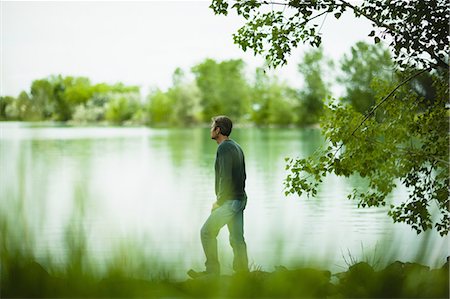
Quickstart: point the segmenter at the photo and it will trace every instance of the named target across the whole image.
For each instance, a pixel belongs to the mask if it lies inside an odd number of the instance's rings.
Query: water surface
[[[106,260],[122,249],[126,251],[132,249],[152,257],[181,273],[192,267],[202,268],[203,256],[199,236],[199,230],[207,216],[214,199],[214,161],[217,144],[209,138],[209,128],[167,129],[101,127],[60,127],[53,125],[38,126],[28,123],[0,123],[1,207],[18,239],[29,243],[38,257],[50,255],[63,262],[70,248],[67,238],[68,233],[81,232],[89,255],[99,261]],[[442,265],[448,253],[448,237],[442,239],[435,231],[419,235],[403,224],[394,224],[387,214],[387,207],[358,209],[356,202],[345,199],[354,187],[361,187],[365,184],[359,179],[344,179],[332,176],[326,178],[316,198],[284,197],[283,180],[286,175],[284,157],[307,157],[323,144],[319,130],[236,128],[230,136],[241,145],[246,155],[248,204],[245,214],[245,233],[252,267],[270,271],[277,265],[293,266],[313,264],[336,271],[344,270],[350,260],[367,260],[384,265],[395,260],[420,262],[435,267]],[[218,238],[224,272],[230,272],[232,252],[228,244],[228,233],[224,227]],[[406,189],[400,187],[392,195],[389,201],[398,202],[407,197]]]

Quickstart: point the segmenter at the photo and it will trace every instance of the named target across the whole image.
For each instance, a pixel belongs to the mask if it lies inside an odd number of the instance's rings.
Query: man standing
[[[217,236],[220,230],[223,226],[227,225],[229,232],[229,240],[234,253],[233,266],[234,271],[239,272],[248,272],[248,264],[247,249],[243,233],[243,212],[246,206],[247,200],[247,196],[245,190],[245,183],[246,177],[244,155],[240,146],[234,141],[229,138],[232,128],[232,122],[227,116],[217,116],[212,119],[211,130],[211,139],[214,139],[218,145],[215,163],[215,184],[216,202],[213,204],[211,213],[201,229],[201,239],[203,248],[206,258],[206,271],[202,272],[197,272],[191,269],[188,273],[189,276],[196,278],[207,275],[220,275],[220,266],[218,258],[217,240]]]

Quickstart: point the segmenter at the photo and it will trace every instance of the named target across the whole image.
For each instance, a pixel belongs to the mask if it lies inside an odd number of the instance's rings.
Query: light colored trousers
[[[201,229],[201,239],[206,259],[205,266],[208,273],[220,274],[220,266],[218,258],[217,240],[217,236],[220,230],[223,226],[227,225],[229,232],[229,236],[230,244],[233,250],[234,255],[233,264],[233,269],[237,272],[244,271],[248,271],[248,265],[247,248],[244,237],[243,220],[243,212],[247,203],[247,199],[241,200],[228,200],[223,204],[212,212]]]

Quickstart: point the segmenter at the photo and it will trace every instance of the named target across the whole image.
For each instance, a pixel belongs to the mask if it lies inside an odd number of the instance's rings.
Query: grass
[[[158,256],[149,256],[142,251],[142,244],[130,242],[111,249],[112,255],[107,261],[102,263],[97,262],[89,255],[85,228],[77,225],[83,216],[83,208],[78,206],[67,226],[65,237],[66,256],[63,261],[48,253],[45,258],[35,256],[34,237],[26,224],[25,217],[20,217],[20,208],[17,216],[0,212],[0,231],[1,261],[0,298],[170,298],[337,298],[449,298],[449,276],[448,263],[437,269],[414,263],[394,262],[377,271],[380,258],[376,258],[377,250],[370,256],[361,244],[363,261],[359,261],[349,250],[343,258],[348,267],[343,272],[333,274],[326,269],[298,267],[294,269],[278,265],[273,272],[264,271],[260,265],[250,264],[250,273],[229,275],[206,279],[173,279],[175,270],[163,263]]]
[[[19,260],[9,260],[7,267],[2,267],[1,298],[66,298],[70,297],[87,298],[205,298],[359,298],[448,298],[449,279],[447,263],[443,268],[431,270],[425,266],[417,264],[396,262],[380,271],[375,271],[369,264],[362,262],[351,266],[347,271],[338,274],[339,281],[335,283],[330,282],[331,275],[329,271],[309,268],[291,269],[280,267],[274,272],[266,272],[259,270],[252,271],[246,274],[238,274],[214,278],[176,281],[165,275],[151,279],[142,279],[123,274],[127,271],[112,271],[99,277],[89,272],[70,268],[65,271],[52,275],[40,264],[32,260],[24,260],[22,256]]]
[[[356,256],[351,253],[349,249],[347,249],[347,253],[345,255],[341,250],[341,255],[344,262],[347,266],[348,267],[350,267],[360,262],[363,262],[370,264],[373,268],[378,268],[381,263],[381,254],[378,254],[378,243],[375,247],[373,251],[365,251],[363,243],[361,243],[361,252],[362,260],[360,261]]]
[[[250,265],[251,272],[242,274],[224,275],[216,278],[200,279],[173,279],[171,274],[176,270],[165,267],[158,261],[157,257],[149,258],[130,244],[121,246],[107,263],[99,268],[87,254],[83,233],[68,230],[68,255],[65,263],[57,263],[50,255],[43,262],[38,262],[31,247],[22,246],[33,242],[21,242],[11,234],[4,217],[1,223],[1,281],[0,298],[170,298],[326,298],[449,298],[449,280],[448,261],[442,268],[434,269],[419,264],[396,262],[392,263],[382,270],[376,271],[368,262],[359,262],[349,252],[349,268],[345,271],[334,275],[338,279],[331,283],[332,273],[327,270],[311,268],[289,269],[280,265],[272,272],[263,271],[262,267],[254,264]]]

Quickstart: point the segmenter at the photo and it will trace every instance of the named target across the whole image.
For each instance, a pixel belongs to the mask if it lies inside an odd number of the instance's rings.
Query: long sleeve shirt
[[[217,199],[217,203],[221,205],[227,200],[240,200],[248,198],[245,191],[245,182],[246,178],[244,154],[240,146],[234,140],[225,140],[218,146],[215,163],[215,191]]]

